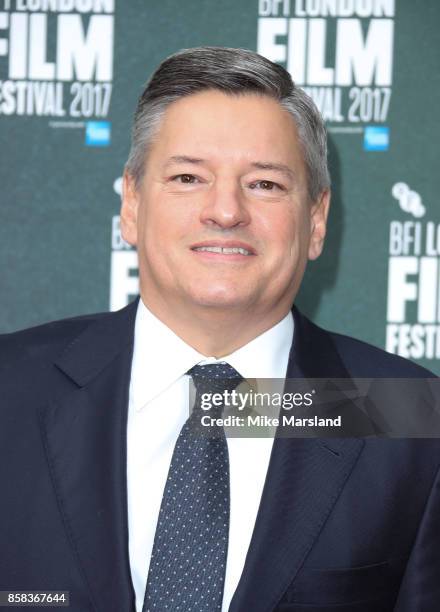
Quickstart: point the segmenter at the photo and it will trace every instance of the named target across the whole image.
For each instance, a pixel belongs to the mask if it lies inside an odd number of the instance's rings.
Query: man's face
[[[318,257],[322,248],[328,204],[328,193],[321,194],[317,202],[311,203],[308,198],[306,172],[294,122],[289,114],[275,101],[267,97],[251,94],[232,96],[211,90],[185,97],[169,106],[164,116],[156,139],[149,152],[143,179],[137,190],[131,177],[125,176],[121,219],[124,238],[138,249],[141,291],[148,304],[178,308],[238,309],[263,316],[276,309],[283,315],[290,308],[302,278],[307,260]]]

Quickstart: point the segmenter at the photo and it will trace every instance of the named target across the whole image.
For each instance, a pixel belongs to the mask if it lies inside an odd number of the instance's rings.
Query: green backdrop
[[[255,49],[290,69],[295,80],[313,96],[328,123],[333,195],[329,234],[323,257],[309,265],[298,300],[299,306],[318,323],[413,359],[440,375],[440,209],[438,202],[437,144],[440,139],[438,112],[440,85],[438,24],[440,20],[440,2],[429,0],[417,4],[410,0],[221,0],[160,0],[115,0],[0,0],[0,130],[2,146],[1,178],[1,293],[0,332],[9,332],[53,319],[123,306],[137,290],[136,254],[123,244],[118,233],[119,180],[128,151],[132,113],[142,86],[160,61],[178,49],[208,44]]]

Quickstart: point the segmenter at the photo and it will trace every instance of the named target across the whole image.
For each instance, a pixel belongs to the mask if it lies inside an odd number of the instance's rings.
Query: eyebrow
[[[165,165],[165,167],[173,163],[182,163],[199,164],[204,162],[205,160],[188,156],[182,155],[175,155],[170,157],[167,161]]]
[[[267,162],[260,162],[251,162],[251,166],[257,169],[267,170],[271,170],[279,172],[292,179],[295,179],[296,176],[294,171],[286,165],[277,163]]]
[[[285,164],[282,164],[270,162],[255,161],[250,164],[253,168],[264,170],[271,170],[276,171],[292,179],[296,178],[295,172]],[[205,162],[206,160],[189,156],[183,155],[176,155],[171,157],[166,161],[166,166],[175,163],[187,163],[197,165]]]

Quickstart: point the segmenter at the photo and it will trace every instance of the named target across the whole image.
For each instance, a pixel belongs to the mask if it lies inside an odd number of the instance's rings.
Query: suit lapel
[[[91,322],[82,334],[69,345],[55,364],[58,370],[54,398],[40,413],[41,427],[52,479],[67,535],[96,612],[107,612],[111,610],[134,610],[134,596],[129,569],[126,488],[126,428],[128,397],[136,308],[137,301],[121,311],[103,316]]]
[[[274,443],[264,488],[254,530],[242,575],[229,608],[230,612],[249,610],[253,612],[268,612],[274,609],[302,566],[343,488],[363,447],[363,441],[358,439],[297,439],[276,438]],[[287,371],[287,378],[322,378],[326,377],[343,378],[350,377],[334,347],[330,335],[312,324],[294,309],[295,333]]]

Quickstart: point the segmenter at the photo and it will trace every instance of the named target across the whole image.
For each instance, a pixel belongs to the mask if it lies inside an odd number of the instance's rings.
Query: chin
[[[230,308],[243,307],[248,301],[244,295],[239,295],[235,292],[221,290],[215,291],[216,290],[207,292],[194,294],[191,297],[192,302],[200,306],[210,308]]]

